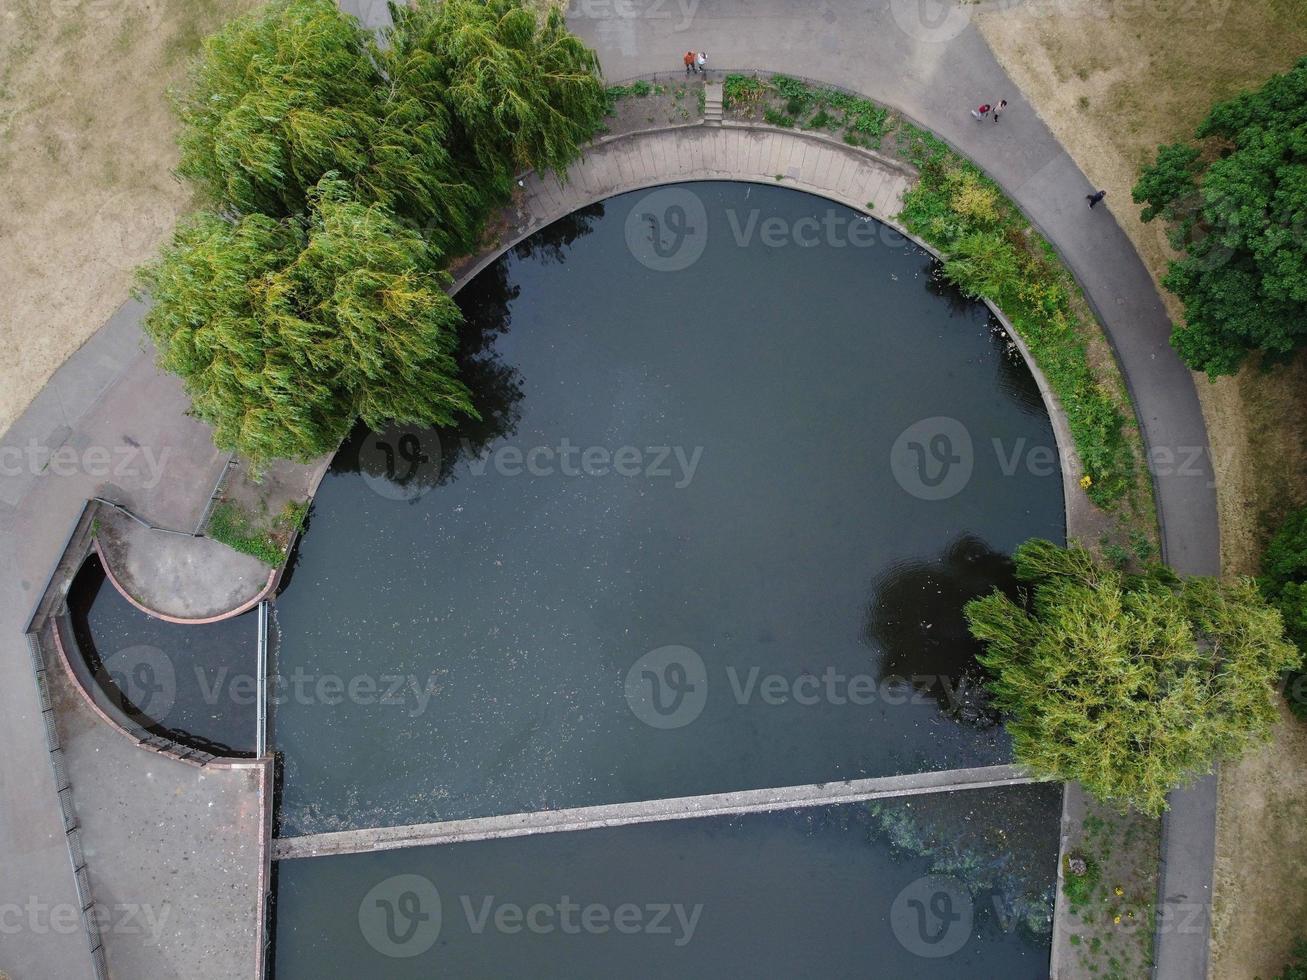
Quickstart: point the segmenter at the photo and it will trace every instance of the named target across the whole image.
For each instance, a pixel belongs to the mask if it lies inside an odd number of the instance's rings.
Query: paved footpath
[[[1212,467],[1204,422],[1191,375],[1168,345],[1171,325],[1150,276],[1109,210],[1086,208],[1090,184],[1003,71],[970,19],[969,5],[950,6],[930,0],[629,0],[576,0],[569,6],[568,25],[598,51],[606,76],[612,81],[659,72],[675,72],[684,50],[706,51],[709,68],[774,70],[839,84],[892,106],[949,141],[993,176],[1061,253],[1097,311],[1118,354],[1150,452],[1159,460],[1199,458],[1187,468],[1158,466],[1155,481],[1165,560],[1183,574],[1220,573],[1219,528]],[[1187,791],[1174,793],[1164,826],[1161,910],[1177,927],[1159,929],[1156,976],[1162,980],[1193,980],[1207,973],[1209,914],[1202,914],[1193,928],[1192,907],[1210,908],[1215,842],[1216,776],[1209,776]],[[1000,123],[976,123],[969,108],[1006,97],[1011,105]]]
[[[598,49],[610,80],[677,68],[681,53],[691,47],[708,51],[710,67],[759,67],[839,82],[896,107],[957,145],[995,177],[1059,248],[1100,312],[1121,358],[1149,444],[1157,450],[1207,446],[1193,383],[1168,346],[1169,324],[1151,281],[1109,211],[1084,209],[1088,183],[1011,84],[960,7],[936,21],[923,21],[935,5],[908,0],[878,0],[874,3],[791,0],[573,0],[568,24]],[[49,909],[74,909],[77,901],[47,756],[40,709],[22,630],[67,534],[88,496],[107,495],[162,525],[181,527],[194,518],[223,464],[202,427],[184,415],[185,399],[176,380],[158,375],[139,343],[139,308],[130,302],[70,359],[0,442],[6,464],[0,476],[0,549],[9,563],[0,584],[0,800],[0,906],[22,906],[25,927],[0,941],[0,969],[14,977],[88,977],[93,971],[82,931],[51,924]],[[1204,455],[1195,475],[1158,474],[1157,485],[1168,561],[1185,573],[1215,573],[1219,566],[1218,526],[1208,458]],[[1208,902],[1214,833],[1215,781],[1208,779],[1188,794],[1177,794],[1166,832],[1166,896],[1177,902]],[[1158,977],[1189,979],[1206,973],[1206,929],[1161,936]],[[1001,124],[980,126],[967,115],[970,105],[1000,97],[1013,103]],[[75,462],[57,469],[31,463],[31,445],[46,451],[69,446]],[[133,448],[171,452],[161,476]],[[383,5],[363,0],[370,23]]]

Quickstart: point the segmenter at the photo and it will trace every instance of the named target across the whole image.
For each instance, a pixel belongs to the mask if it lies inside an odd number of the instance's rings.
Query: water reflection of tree
[[[1015,596],[1016,584],[1011,560],[975,536],[965,535],[950,545],[939,558],[905,563],[894,568],[876,582],[864,619],[863,641],[880,652],[880,679],[907,678],[920,691],[935,700],[941,711],[952,718],[984,729],[1000,723],[984,689],[985,669],[974,659],[981,648],[970,634],[962,609],[968,600],[990,593],[996,586]]]
[[[471,392],[472,404],[481,418],[464,418],[458,425],[434,430],[434,438],[420,439],[424,453],[428,447],[439,446],[439,467],[410,467],[411,479],[404,484],[413,497],[426,485],[441,485],[454,478],[463,456],[478,456],[497,440],[513,434],[519,420],[523,387],[520,369],[505,362],[496,347],[498,339],[511,330],[512,306],[521,291],[511,278],[512,263],[507,254],[476,275],[455,297],[464,317],[458,332],[457,358],[461,378]],[[517,260],[564,264],[573,243],[591,232],[604,211],[602,203],[579,210],[553,223],[511,248],[510,255]],[[370,433],[359,423],[342,446],[333,463],[334,472],[362,472],[386,478],[393,469],[385,455],[374,452],[360,452]]]

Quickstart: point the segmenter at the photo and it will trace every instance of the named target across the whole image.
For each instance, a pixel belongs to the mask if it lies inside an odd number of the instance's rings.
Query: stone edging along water
[[[548,225],[580,209],[621,194],[672,184],[719,180],[789,187],[839,203],[877,221],[939,260],[945,259],[939,251],[904,228],[897,220],[902,198],[889,207],[867,208],[868,197],[850,193],[821,159],[799,151],[796,161],[793,147],[814,147],[859,163],[860,167],[916,179],[914,168],[866,148],[851,146],[826,135],[759,124],[727,121],[718,127],[695,123],[650,128],[597,140],[570,170],[565,185],[551,175],[523,174],[518,181],[523,190],[513,208],[519,219],[508,234],[459,270],[450,293],[456,294],[474,277],[516,245]],[[1079,483],[1083,475],[1064,409],[1023,339],[999,307],[982,298],[1023,358],[1040,391],[1054,431],[1062,474],[1068,539],[1093,539],[1095,507]],[[724,156],[715,157],[665,152],[668,143],[717,138],[715,134],[736,134],[788,144],[789,149],[760,159],[738,144],[724,147]],[[660,159],[665,165],[640,170],[640,162],[657,164]]]
[[[62,635],[67,625],[66,597],[72,582],[87,558],[96,551],[95,529],[105,504],[93,498],[83,509],[25,629],[43,711],[49,757],[65,826],[65,838],[93,966],[97,979],[110,976],[97,909],[101,908],[92,889],[87,852],[83,849],[74,791],[55,709],[64,686],[72,691],[61,696],[76,698],[105,730],[154,755],[216,774],[249,772],[253,777],[259,817],[259,831],[255,845],[257,855],[256,908],[250,918],[253,925],[252,975],[258,980],[265,974],[266,908],[271,879],[274,763],[271,754],[251,759],[223,758],[145,731],[109,700],[97,695],[97,685],[79,651],[69,651]],[[226,815],[214,812],[212,819],[222,820]],[[165,780],[165,772],[151,774]]]

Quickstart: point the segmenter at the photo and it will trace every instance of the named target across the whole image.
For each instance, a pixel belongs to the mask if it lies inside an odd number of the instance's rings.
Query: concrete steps
[[[719,82],[705,83],[705,96],[704,119],[705,124],[709,126],[721,126],[723,118],[723,84]]]

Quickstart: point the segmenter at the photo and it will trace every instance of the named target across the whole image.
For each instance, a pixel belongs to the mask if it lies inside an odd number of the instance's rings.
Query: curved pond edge
[[[851,146],[824,135],[760,124],[725,122],[716,127],[699,123],[647,128],[626,134],[602,138],[589,146],[583,158],[570,169],[566,185],[534,173],[518,178],[526,194],[514,207],[526,222],[459,271],[450,292],[455,295],[478,274],[531,235],[575,211],[622,194],[669,185],[709,181],[738,182],[787,187],[843,205],[886,226],[939,261],[945,258],[939,251],[904,228],[891,214],[867,209],[865,200],[855,200],[819,174],[791,174],[778,182],[775,175],[749,171],[747,159],[724,167],[693,165],[674,174],[628,175],[616,164],[611,168],[618,181],[589,187],[582,185],[605,154],[629,149],[644,141],[679,141],[691,135],[710,138],[713,133],[762,134],[774,139],[821,146],[876,168],[892,171],[916,179],[915,169],[869,149]],[[1097,509],[1079,483],[1084,473],[1074,446],[1065,411],[1028,346],[1001,309],[987,299],[978,298],[998,321],[1022,356],[1039,389],[1055,435],[1062,477],[1067,538],[1093,539],[1097,526],[1093,518]],[[529,209],[531,202],[546,203],[546,209]]]

